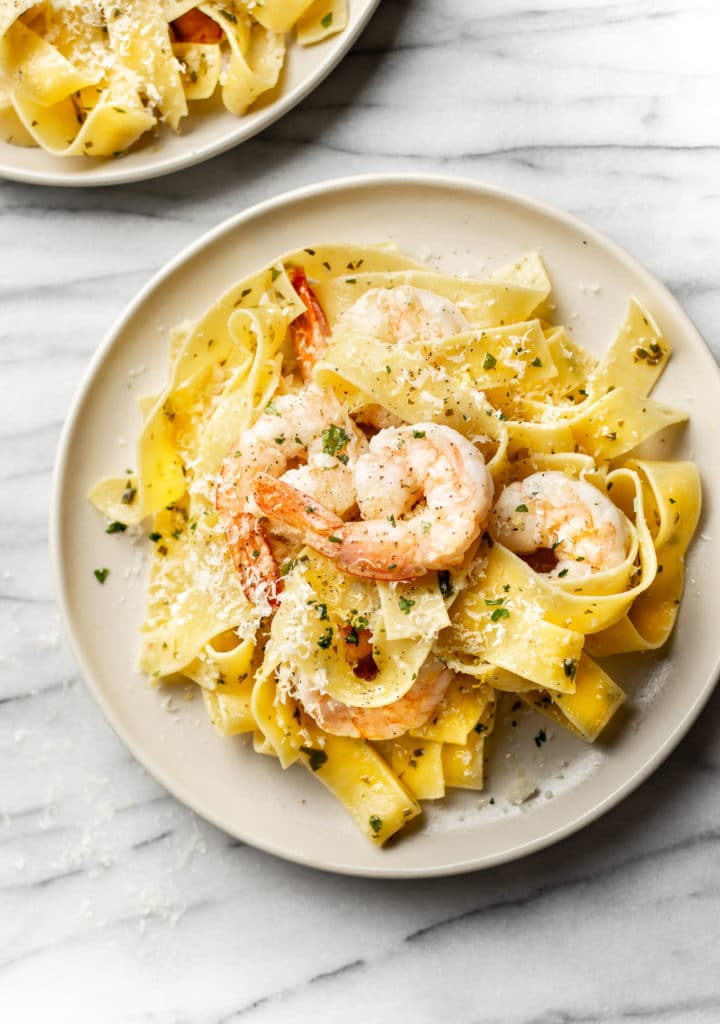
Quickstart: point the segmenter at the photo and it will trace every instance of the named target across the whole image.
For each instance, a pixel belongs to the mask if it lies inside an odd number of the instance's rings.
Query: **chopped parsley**
[[[413,600],[408,598],[403,595],[399,598],[398,603],[399,608],[401,612],[407,615],[416,602]]]
[[[485,356],[482,365],[485,370],[489,370],[494,368],[497,362],[496,358],[492,354],[488,352]]]
[[[318,603],[316,606],[318,616],[321,621],[328,620],[328,609],[326,603]]]
[[[100,569],[95,569],[93,573],[95,577],[100,584],[104,584],[104,583],[108,576],[110,571],[108,568],[104,568]]]
[[[390,514],[392,515],[388,516],[388,520],[393,527],[396,527],[397,524],[396,521],[394,514]]]
[[[154,531],[148,535],[150,540],[155,543],[162,539],[162,533]]]
[[[333,535],[329,535],[327,539],[331,542],[337,544],[341,544],[342,542],[341,538],[338,537]]]
[[[563,669],[566,676],[571,679],[575,677],[576,674],[577,664],[575,659],[567,658],[563,660]]]
[[[267,404],[264,411],[266,415],[280,415],[276,407],[271,400]]]
[[[113,521],[107,525],[105,533],[112,534],[120,532],[124,532],[127,528],[126,524],[122,523],[118,521]]]
[[[274,266],[271,270],[271,281],[273,282],[282,274],[282,270]]]
[[[343,428],[333,424],[323,431],[321,436],[322,442],[322,450],[326,454],[340,458],[338,454],[345,448],[350,438]],[[345,456],[345,463],[347,463],[347,456]]]
[[[547,738],[546,734],[544,729],[540,729],[538,733],[534,738],[535,745],[539,748],[546,742]]]
[[[522,503],[523,504],[517,505],[515,511],[517,512],[526,513],[528,512],[528,508],[526,504]]]
[[[321,20],[322,27],[327,29],[331,26],[333,19],[333,12],[331,11],[326,14]]]
[[[328,649],[332,643],[333,635],[333,630],[332,626],[328,626],[324,632],[318,640],[318,646],[322,649]]]
[[[505,608],[496,608],[491,615],[491,622],[497,622],[502,619],[506,619],[510,617],[510,612]]]
[[[558,578],[562,578],[566,576],[568,573],[568,568],[563,568],[558,574]]]
[[[383,819],[376,815],[369,816],[369,824],[372,830],[374,835],[377,836],[382,828],[383,824]]]
[[[503,598],[496,599],[485,599],[485,604],[488,606],[499,606],[503,604],[505,599]]]
[[[307,746],[301,746],[299,749],[307,755],[310,767],[314,773],[317,771],[328,761],[328,754],[323,750]]]
[[[542,366],[542,362],[538,356],[531,361],[531,365],[535,367],[540,367]]]
[[[128,484],[120,499],[122,504],[129,505],[134,502],[137,492],[137,488],[129,484]]]
[[[427,433],[423,430],[414,430],[413,433],[413,437],[417,439],[421,439],[425,437]]]

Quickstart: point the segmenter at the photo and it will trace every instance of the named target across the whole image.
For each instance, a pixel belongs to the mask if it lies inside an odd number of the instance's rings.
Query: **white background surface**
[[[89,698],[67,652],[53,600],[47,553],[47,495],[58,432],[84,368],[108,326],[151,273],[197,235],[239,209],[290,187],[344,174],[385,170],[452,171],[531,194],[577,214],[627,248],[669,286],[720,356],[717,276],[720,229],[720,78],[717,58],[720,18],[716,2],[536,3],[475,0],[385,0],[355,50],[316,93],[263,136],[203,166],[146,184],[84,193],[0,184],[0,438],[0,631],[0,1006],[7,1021],[190,1022],[291,1022],[394,1020],[537,1024],[637,1021],[653,1024],[715,1024],[720,1018],[720,889],[716,878],[720,837],[720,698],[712,699],[698,725],[655,777],[608,817],[549,851],[484,874],[424,883],[373,882],[326,876],[278,861],[227,838],[175,803],[130,759]]]

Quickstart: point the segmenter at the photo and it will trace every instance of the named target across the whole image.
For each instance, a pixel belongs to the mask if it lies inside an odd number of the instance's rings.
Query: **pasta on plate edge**
[[[40,0],[0,0],[0,138],[18,146],[39,146],[54,156],[121,157],[135,142],[162,121],[178,132],[181,120],[188,114],[188,101],[204,101],[219,93],[224,107],[239,118],[259,97],[277,85],[285,62],[287,32],[295,30],[298,43],[307,47],[345,29],[348,19],[348,0],[267,0],[260,6],[245,0],[124,0]]]
[[[230,288],[196,323],[182,325],[172,333],[170,377],[161,395],[142,401],[145,423],[138,447],[138,473],[101,481],[90,497],[119,531],[152,515],[154,554],[140,665],[155,680],[191,679],[199,684],[212,722],[222,735],[251,732],[256,751],[273,754],[285,768],[298,760],[342,801],[363,833],[380,845],[420,812],[420,800],[441,798],[447,786],[482,789],[485,740],[492,733],[496,695],[508,691],[585,739],[593,742],[625,697],[596,660],[610,654],[659,648],[672,630],[682,589],[684,557],[701,509],[699,478],[692,463],[642,461],[631,456],[640,441],[686,416],[647,397],[669,358],[669,346],[648,313],[632,299],[627,318],[600,363],[542,316],[551,287],[539,256],[528,256],[483,282],[436,274],[389,247],[318,246],[288,254]],[[313,532],[301,536],[287,520],[270,553],[279,568],[273,585],[283,597],[258,591],[252,601],[215,506],[219,475],[239,437],[270,423],[312,388],[327,389],[355,422],[377,419],[365,432],[426,446],[437,427],[468,437],[483,454],[498,497],[506,486],[547,487],[560,476],[612,501],[626,538],[616,565],[580,576],[585,556],[563,573],[550,544],[543,564],[499,541],[497,525],[486,521],[454,563],[403,580],[366,578],[339,569]],[[433,294],[450,326],[433,335],[437,302],[416,335],[387,339],[346,329],[361,299],[389,292],[423,304]],[[300,457],[346,474],[351,425],[318,436],[322,449]],[[445,687],[426,717],[398,734],[388,727],[392,706],[416,713],[419,684]],[[425,495],[400,523],[414,520],[420,547],[431,501]],[[342,736],[322,728],[347,704]],[[370,644],[373,675],[359,673],[359,653]],[[460,309],[469,329],[453,334],[452,309]],[[297,484],[297,468],[290,457],[278,474]],[[320,315],[327,320],[323,351],[310,351],[321,333]],[[510,512],[524,520],[532,513],[520,502]],[[440,664],[434,675],[426,670],[432,658]],[[381,737],[371,732],[381,712]]]

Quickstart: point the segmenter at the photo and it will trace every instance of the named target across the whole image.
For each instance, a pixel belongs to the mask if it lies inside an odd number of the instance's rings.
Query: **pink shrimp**
[[[392,739],[424,724],[444,697],[453,675],[437,658],[429,658],[420,669],[416,680],[404,696],[385,706],[367,708],[350,706],[323,693],[303,677],[295,682],[295,695],[301,705],[320,727],[330,734],[374,740]]]
[[[386,580],[404,580],[459,565],[468,549],[484,527],[491,505],[494,486],[481,454],[467,439],[449,427],[432,423],[383,430],[370,441],[369,451],[358,458],[354,473],[358,504],[364,520],[346,522],[308,494],[260,472],[255,479],[254,500],[262,513],[302,532],[308,544],[351,575]]]
[[[577,578],[613,568],[622,563],[626,555],[628,536],[627,521],[621,510],[603,493],[586,481],[572,479],[559,471],[536,472],[522,480],[511,483],[502,491],[492,513],[492,524],[496,538],[513,552],[531,557],[536,568],[554,578],[564,577]]]
[[[252,426],[243,432],[224,460],[216,492],[216,509],[246,596],[255,604],[269,603],[271,609],[277,606],[280,583],[280,574],[253,497],[253,487],[258,474],[283,477],[287,485],[301,486],[315,500],[321,500],[335,512],[345,512],[356,504],[352,473],[356,459],[367,448],[367,442],[333,393],[311,384],[298,394],[276,396]]]

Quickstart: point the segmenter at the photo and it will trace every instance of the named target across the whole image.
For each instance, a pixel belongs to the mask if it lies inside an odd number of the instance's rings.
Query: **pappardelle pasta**
[[[218,91],[225,109],[241,117],[260,96],[277,86],[285,59],[287,33],[294,31],[299,45],[308,46],[346,28],[349,0],[204,0],[95,0],[0,0],[0,138],[18,146],[39,146],[55,156],[121,157],[138,139],[161,122],[178,131],[192,101],[210,100]]]
[[[196,322],[180,324],[171,334],[169,379],[160,394],[144,400],[137,471],[101,480],[89,495],[114,532],[147,523],[153,554],[139,665],[152,680],[197,682],[215,730],[224,736],[249,733],[256,751],[276,757],[284,769],[298,762],[340,799],[366,837],[381,845],[451,786],[479,791],[498,700],[507,693],[593,743],[625,698],[601,662],[606,655],[658,649],[673,629],[683,585],[684,556],[700,516],[699,474],[692,462],[643,460],[633,452],[642,441],[687,417],[648,396],[670,357],[669,345],[648,311],[632,298],[625,321],[600,361],[546,319],[551,286],[539,255],[529,255],[482,281],[437,274],[392,248],[324,245],[289,253],[226,291]]]

